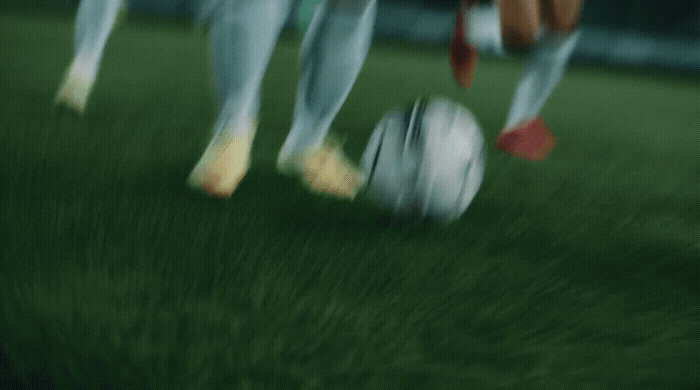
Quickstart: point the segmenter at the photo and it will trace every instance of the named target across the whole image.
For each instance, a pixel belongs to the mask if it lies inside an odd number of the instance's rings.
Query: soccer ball
[[[401,216],[425,220],[454,221],[464,212],[476,194],[483,180],[485,159],[484,137],[474,115],[465,107],[444,98],[435,97],[430,99],[422,98],[405,107],[395,109],[385,114],[376,127],[362,156],[362,166],[367,179],[366,188],[368,197],[381,206]]]

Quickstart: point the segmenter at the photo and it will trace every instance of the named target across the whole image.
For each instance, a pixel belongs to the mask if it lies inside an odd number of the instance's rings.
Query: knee
[[[530,49],[535,45],[541,25],[541,15],[540,0],[497,0],[497,4],[499,9],[501,33],[504,48],[509,51],[526,51]]]
[[[578,26],[579,19],[577,15],[565,14],[555,14],[547,19],[547,26],[549,30],[555,33],[560,34],[564,34],[568,35],[576,30]]]
[[[555,19],[548,22],[548,26],[549,30],[555,33],[562,34],[566,34],[566,35],[570,34],[576,30],[578,26],[578,19],[565,18],[567,19]]]
[[[537,38],[538,28],[533,26],[527,27],[516,27],[502,26],[501,32],[504,48],[508,51],[520,52],[523,51],[529,51],[535,45]]]
[[[562,34],[569,34],[577,29],[580,18],[583,2],[582,0],[570,0],[566,1],[554,0],[545,1],[544,16],[549,30],[555,33]]]

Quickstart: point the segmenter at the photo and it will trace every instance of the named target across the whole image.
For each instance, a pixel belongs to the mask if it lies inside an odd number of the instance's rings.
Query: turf
[[[210,199],[185,187],[185,178],[201,153],[216,111],[206,57],[206,38],[186,24],[130,17],[112,36],[94,93],[82,118],[52,108],[52,98],[71,55],[72,15],[3,8],[0,23],[0,388],[121,389],[175,388],[192,389],[700,389],[700,178],[698,121],[700,92],[697,76],[574,65],[542,112],[560,141],[550,158],[539,164],[521,161],[490,149],[484,184],[462,219],[449,226],[395,221],[362,198],[349,203],[310,194],[298,182],[276,174],[275,157],[289,128],[297,74],[298,37],[285,34],[269,67],[252,169],[230,200]],[[352,157],[358,159],[374,125],[386,110],[424,94],[441,94],[467,105],[479,118],[490,146],[503,123],[522,62],[483,57],[471,90],[459,90],[451,79],[446,47],[423,48],[378,41],[334,126]]]

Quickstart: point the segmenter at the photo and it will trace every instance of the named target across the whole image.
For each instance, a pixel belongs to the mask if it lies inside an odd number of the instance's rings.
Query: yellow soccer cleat
[[[212,196],[223,198],[231,196],[247,172],[250,165],[250,152],[257,127],[257,122],[254,122],[246,134],[231,136],[232,132],[225,130],[213,138],[199,161],[189,176],[187,181],[190,187],[203,190]]]
[[[298,156],[289,157],[281,155],[277,162],[278,170],[283,173],[297,175],[312,191],[330,194],[342,198],[353,200],[365,184],[366,179],[362,171],[358,168],[346,157],[338,143],[331,139],[324,142],[320,147],[312,148]]]
[[[93,68],[100,64],[89,64],[78,58],[74,58],[64,77],[56,95],[55,100],[55,105],[62,105],[75,111],[80,114],[83,114],[90,94],[96,79],[96,72]],[[114,21],[108,32],[109,33],[126,19],[128,9],[123,1],[120,6]]]
[[[90,93],[94,84],[95,78],[86,76],[81,70],[79,62],[74,62],[67,71],[55,98],[55,105],[63,105],[75,111],[80,114],[84,113],[85,107]]]

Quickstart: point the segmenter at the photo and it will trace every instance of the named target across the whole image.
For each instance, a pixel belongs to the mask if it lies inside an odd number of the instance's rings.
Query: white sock
[[[546,31],[536,44],[533,56],[524,71],[515,92],[506,123],[505,130],[537,117],[539,113],[554,89],[563,77],[567,64],[580,35],[580,31],[578,30],[568,35],[554,34]]]
[[[214,128],[214,136],[224,131],[229,135],[236,136],[248,131],[252,122],[256,118],[260,108],[260,90],[263,78],[283,26],[289,14],[293,0],[221,0],[211,12],[211,58],[216,87],[219,93],[220,112]]]
[[[465,26],[465,34],[468,42],[475,45],[480,50],[494,53],[501,57],[505,55],[502,39],[500,21],[500,12],[498,7],[494,4],[493,6],[485,7],[477,7],[468,11]]]
[[[71,72],[76,73],[79,78],[91,82],[96,78],[103,52],[117,17],[118,12],[122,5],[122,0],[81,0],[77,13],[74,39],[75,43],[74,59],[71,68]]]
[[[300,55],[302,69],[297,94],[292,128],[280,152],[280,161],[284,161],[293,154],[321,144],[327,135],[331,124],[348,95],[363,65],[371,45],[377,9],[377,0],[365,0],[349,2],[345,5],[335,5],[326,0],[316,8],[313,18],[303,41]]]

